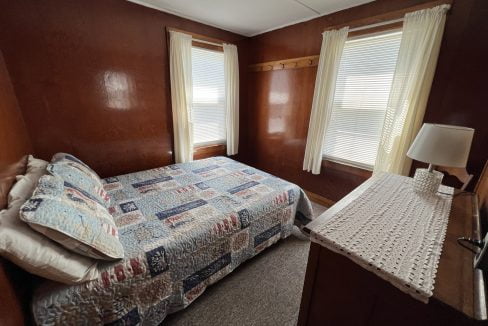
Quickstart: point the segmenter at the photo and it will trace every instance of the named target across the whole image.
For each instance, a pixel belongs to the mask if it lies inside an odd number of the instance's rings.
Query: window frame
[[[344,159],[327,155],[326,155],[323,150],[322,155],[322,161],[326,161],[351,167],[371,172],[374,170],[374,164],[372,165],[367,164],[360,162]],[[402,25],[392,24],[391,28],[379,30],[379,31],[364,33],[359,32],[358,34],[352,35],[347,38],[346,42],[356,40],[378,36],[397,33],[402,31]]]

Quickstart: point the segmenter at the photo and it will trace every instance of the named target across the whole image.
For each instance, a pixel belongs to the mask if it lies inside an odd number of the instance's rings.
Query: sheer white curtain
[[[443,33],[447,11],[451,7],[447,5],[442,5],[433,8],[406,14],[403,25],[403,32],[395,72],[389,97],[385,119],[374,169],[374,174],[381,171],[405,175],[409,173],[412,161],[405,155],[422,123],[429,94],[435,71]]]
[[[227,155],[234,155],[238,153],[239,131],[239,70],[237,46],[230,44],[223,44],[224,58],[225,89],[226,120],[226,122]]]
[[[191,114],[192,98],[192,39],[191,35],[173,31],[170,31],[170,72],[171,94],[174,136],[175,163],[179,163],[188,162],[193,160],[193,126]]]
[[[327,128],[330,120],[332,104],[334,99],[335,87],[340,61],[348,32],[348,26],[339,30],[324,31],[323,36],[316,79],[310,120],[307,138],[303,169],[314,174],[319,174],[321,166],[324,140]]]

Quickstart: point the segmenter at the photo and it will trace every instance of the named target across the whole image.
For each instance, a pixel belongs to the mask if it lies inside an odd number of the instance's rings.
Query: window
[[[193,115],[193,131],[194,145],[199,146],[225,143],[226,138],[225,119],[225,93],[224,70],[224,56],[223,52],[208,50],[197,47],[192,47],[192,68],[193,90],[192,117]]]
[[[359,38],[346,41],[339,68],[331,117],[325,140],[323,152],[326,159],[369,169],[373,168],[375,162],[389,95],[397,59],[401,38],[401,32],[391,32],[387,34]]]

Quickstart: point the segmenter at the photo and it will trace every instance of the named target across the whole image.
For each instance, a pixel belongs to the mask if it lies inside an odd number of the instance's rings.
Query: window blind
[[[192,47],[192,69],[193,91],[192,113],[193,123],[194,146],[221,143],[225,143],[226,136],[225,123],[225,93],[224,70],[224,53],[195,47]]]
[[[394,73],[401,39],[401,32],[389,33],[346,41],[339,68],[330,122],[326,133],[323,151],[325,158],[370,169],[374,166],[391,86]]]

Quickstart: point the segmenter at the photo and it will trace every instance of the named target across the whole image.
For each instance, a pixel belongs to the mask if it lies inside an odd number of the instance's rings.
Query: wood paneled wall
[[[330,162],[323,162],[323,171],[327,172],[318,176],[303,172],[302,167],[315,79],[317,67],[248,73],[248,97],[249,105],[245,112],[248,116],[246,120],[242,118],[241,127],[244,121],[250,124],[242,128],[249,132],[245,141],[241,141],[244,162],[298,184],[305,189],[321,195],[335,201],[340,198],[370,176],[369,172]]]
[[[20,111],[17,102],[7,69],[4,62],[2,53],[0,50],[0,210],[6,207],[7,199],[7,194],[15,180],[15,175],[25,173],[26,155],[30,153],[31,149],[27,131]],[[20,271],[9,263],[0,258],[0,291],[1,295],[0,314],[0,325],[22,325],[25,320],[22,309],[23,304],[21,303],[23,291],[22,282],[16,284],[12,275],[24,275],[25,273]]]
[[[10,79],[9,74],[4,62],[2,51],[0,51],[0,210],[6,206],[8,192],[15,181],[15,176],[24,173],[26,162],[26,155],[30,153],[31,147],[27,130],[24,123]]]
[[[316,72],[316,67],[262,72],[247,72],[247,64],[319,54],[322,32],[326,27],[425,3],[429,0],[380,0],[250,38],[244,37],[124,1],[114,0],[97,1],[55,0],[19,0],[0,2],[0,43],[22,113],[30,134],[34,153],[45,160],[58,151],[70,152],[83,159],[104,177],[173,163],[173,141],[167,45],[165,27],[170,26],[237,43],[239,47],[241,99],[240,149],[238,159],[296,183],[308,190],[333,200],[338,200],[371,175],[367,171],[328,162],[323,163],[323,172],[317,176],[301,171]],[[456,0],[449,15],[437,71],[426,115],[425,121],[465,125],[476,129],[468,170],[478,175],[487,157],[486,98],[484,77],[487,73],[483,58],[488,56],[486,40],[486,0]]]
[[[488,55],[488,0],[456,0],[449,17],[447,23],[434,81],[432,86],[424,122],[451,124],[470,127],[475,129],[475,133],[468,163],[467,170],[476,176],[467,189],[472,191],[488,158],[488,85],[487,81],[488,71],[487,59]]]
[[[247,131],[242,142],[246,147],[242,158],[245,162],[298,184],[305,189],[333,200],[338,200],[370,176],[368,171],[323,161],[322,173],[317,176],[302,171],[302,166],[316,73],[316,67],[308,68],[259,72],[248,72],[248,106],[240,127]],[[449,14],[438,66],[425,121],[464,125],[477,129],[468,166],[469,171],[478,175],[487,158],[488,130],[486,124],[488,117],[486,106],[488,100],[484,78],[487,74],[486,58],[488,57],[487,36],[488,25],[486,19],[488,2],[481,0],[456,0]],[[377,0],[377,1],[257,36],[248,41],[249,62],[253,64],[262,62],[314,55],[320,53],[321,33],[326,27],[396,10],[427,2],[422,0]]]
[[[0,2],[0,42],[22,112],[31,135],[34,153],[41,158],[48,159],[56,152],[63,151],[72,153],[85,161],[103,176],[115,175],[169,164],[173,162],[173,140],[169,74],[169,62],[166,35],[167,26],[198,33],[235,43],[244,37],[122,0],[46,0],[41,2],[34,0],[17,0]],[[240,48],[239,53],[245,52]]]

